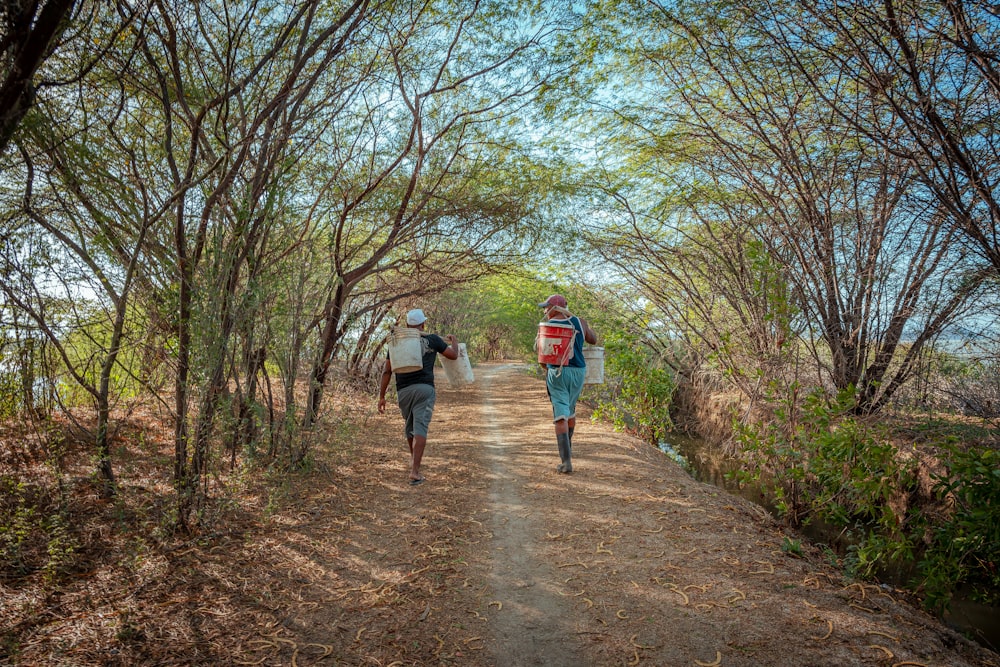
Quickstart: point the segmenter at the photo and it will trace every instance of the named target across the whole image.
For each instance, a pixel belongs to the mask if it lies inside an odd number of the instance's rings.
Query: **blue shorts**
[[[435,405],[436,395],[434,386],[421,383],[408,386],[398,390],[397,397],[400,411],[405,420],[405,435],[408,440],[415,436],[427,437],[429,426]]]
[[[550,400],[552,404],[554,422],[564,419],[575,418],[576,406],[577,401],[583,389],[586,372],[585,368],[565,366],[561,368],[549,368],[547,372],[546,381]]]

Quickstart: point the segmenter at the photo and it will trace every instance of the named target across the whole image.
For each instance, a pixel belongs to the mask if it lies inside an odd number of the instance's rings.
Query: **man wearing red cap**
[[[560,294],[554,294],[538,306],[545,309],[545,317],[548,322],[569,325],[575,329],[572,357],[562,365],[547,364],[546,384],[549,397],[552,406],[557,444],[561,462],[556,468],[559,473],[572,473],[572,438],[575,427],[576,404],[583,388],[586,371],[586,363],[583,352],[583,343],[596,344],[597,334],[586,321],[574,315],[569,311],[566,299]]]

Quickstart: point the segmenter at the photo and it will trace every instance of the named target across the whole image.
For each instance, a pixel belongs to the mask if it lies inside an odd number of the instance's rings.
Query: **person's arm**
[[[539,334],[536,334],[533,346],[533,351],[537,353],[539,350]],[[543,372],[547,370],[547,364],[540,361],[538,361],[538,365]]]
[[[451,334],[445,336],[450,346],[440,353],[445,357],[451,360],[456,360],[459,356],[459,350],[457,338]]]
[[[579,318],[584,332],[584,340],[589,344],[593,345],[597,343],[597,335],[595,331],[590,327],[586,320]]]
[[[386,402],[385,395],[392,375],[390,359],[389,361],[388,357],[385,361],[382,374],[380,379],[380,383],[378,403],[378,413],[385,413]]]

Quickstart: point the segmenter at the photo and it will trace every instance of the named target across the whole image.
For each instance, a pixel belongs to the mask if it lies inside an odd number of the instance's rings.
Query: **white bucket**
[[[459,355],[457,359],[453,360],[441,356],[442,365],[446,376],[451,386],[461,386],[467,384],[471,384],[474,380],[473,371],[468,357],[466,343],[458,343]]]
[[[584,384],[604,384],[604,348],[597,346],[584,346],[583,353],[586,364],[586,372]]]
[[[406,327],[397,327],[392,329],[389,340],[389,357],[393,373],[407,373],[421,370],[423,368],[422,351],[420,333],[418,329]]]

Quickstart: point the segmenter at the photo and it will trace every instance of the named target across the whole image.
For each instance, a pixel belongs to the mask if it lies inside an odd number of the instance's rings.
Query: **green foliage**
[[[836,568],[840,567],[840,560],[836,552],[827,544],[820,544],[819,547],[825,562],[832,567]]]
[[[21,386],[20,379],[15,372],[8,372],[0,369],[0,419],[7,419],[16,415],[21,408],[21,401],[19,400],[20,386]]]
[[[492,276],[484,279],[475,295],[485,307],[482,313],[482,328],[478,333],[486,347],[503,350],[506,345],[512,356],[527,358],[532,356],[532,346],[542,314],[536,304],[548,296],[545,285],[536,279],[516,276]]]
[[[801,313],[792,296],[792,288],[784,272],[784,268],[778,259],[772,255],[760,240],[752,240],[747,243],[745,253],[750,269],[751,294],[755,295],[760,303],[756,305],[760,311],[761,329],[767,334],[778,340],[790,339],[793,334],[792,323]]]
[[[55,368],[59,378],[58,382],[59,394],[63,404],[69,407],[89,406],[94,399],[89,389],[100,387],[101,364],[105,361],[111,347],[113,322],[102,316],[102,309],[97,302],[87,304],[78,304],[77,308],[84,313],[89,321],[86,327],[79,327],[69,332],[61,341],[72,368],[84,384],[77,381],[68,374],[60,372],[65,368],[65,360],[51,353],[51,366]],[[111,400],[129,400],[142,396],[147,389],[139,378],[148,378],[150,371],[141,357],[142,350],[138,347],[119,350],[110,374]],[[150,315],[140,307],[131,307],[128,312],[126,323],[126,335],[131,336],[134,328],[148,327]]]
[[[852,543],[843,564],[851,574],[867,579],[890,565],[904,568],[916,564],[919,577],[915,584],[924,591],[927,606],[945,610],[958,587],[968,586],[975,598],[994,605],[1000,598],[1000,453],[992,449],[963,449],[950,444],[943,447],[946,473],[935,476],[935,495],[947,510],[932,512],[913,506],[916,492],[916,462],[902,458],[885,433],[852,415],[849,410],[855,404],[852,389],[829,401],[817,392],[806,397],[798,408],[794,403],[794,394],[774,411],[773,420],[766,424],[736,424],[739,441],[753,463],[741,475],[743,479],[770,480],[779,511],[795,525],[817,520],[842,529]]]
[[[803,557],[802,544],[800,540],[795,540],[785,536],[783,539],[781,546],[781,551],[789,555],[797,557]]]
[[[669,412],[673,393],[676,385],[671,372],[657,366],[651,355],[634,341],[615,332],[610,332],[605,339],[605,371],[609,381],[609,395],[601,400],[594,413],[595,417],[610,420],[618,429],[627,429],[636,433],[650,444],[657,445],[665,436],[672,424]]]
[[[43,567],[43,575],[45,580],[50,583],[56,581],[67,569],[73,562],[73,555],[77,549],[77,543],[67,523],[67,519],[59,512],[49,517],[43,525],[46,535],[47,543],[46,548],[47,558]]]
[[[60,509],[47,510],[40,505],[41,497],[22,481],[6,476],[0,478],[0,561],[9,575],[18,576],[40,569],[46,583],[53,583],[72,563],[78,544],[71,531],[66,513]]]
[[[767,475],[772,476],[778,509],[796,525],[817,518],[832,525],[866,533],[870,531],[897,536],[906,519],[898,513],[894,501],[908,494],[916,482],[912,465],[899,460],[895,448],[885,435],[849,413],[855,402],[853,387],[841,392],[831,401],[819,391],[808,394],[800,408],[794,403],[798,388],[793,386],[789,396],[774,412],[774,419],[765,425],[736,423],[738,441],[754,461],[748,475],[757,479]]]
[[[23,394],[24,372],[23,365],[24,347],[30,353],[33,341],[29,338],[21,341],[15,328],[0,327],[0,419],[7,419],[13,417],[23,410]]]
[[[0,478],[0,495],[3,499],[0,509],[0,561],[4,562],[15,573],[23,572],[26,562],[25,549],[37,520],[35,508],[27,502],[25,483],[6,476]]]
[[[891,503],[900,493],[907,494],[914,484],[914,472],[911,467],[898,461],[895,448],[882,434],[872,431],[869,425],[842,412],[855,404],[852,389],[840,393],[832,410],[815,394],[806,401],[805,419],[802,426],[808,459],[806,463],[809,476],[809,498],[813,509],[821,512],[823,519],[841,526],[857,525],[874,526],[890,534],[896,534],[903,521]]]
[[[963,584],[970,587],[974,598],[989,604],[1000,603],[1000,452],[993,449],[963,449],[950,445],[945,448],[947,473],[935,476],[935,494],[951,506],[950,512],[930,527],[931,540],[918,565],[928,604],[935,608],[946,608],[955,589]]]
[[[478,361],[508,358],[530,360],[534,358],[533,346],[538,324],[543,314],[537,304],[558,289],[539,279],[521,274],[504,274],[484,277],[464,289],[446,292],[433,299],[426,299],[424,309],[437,332],[456,334],[460,341],[467,343],[470,357]],[[580,304],[569,295],[571,309],[576,310]]]

